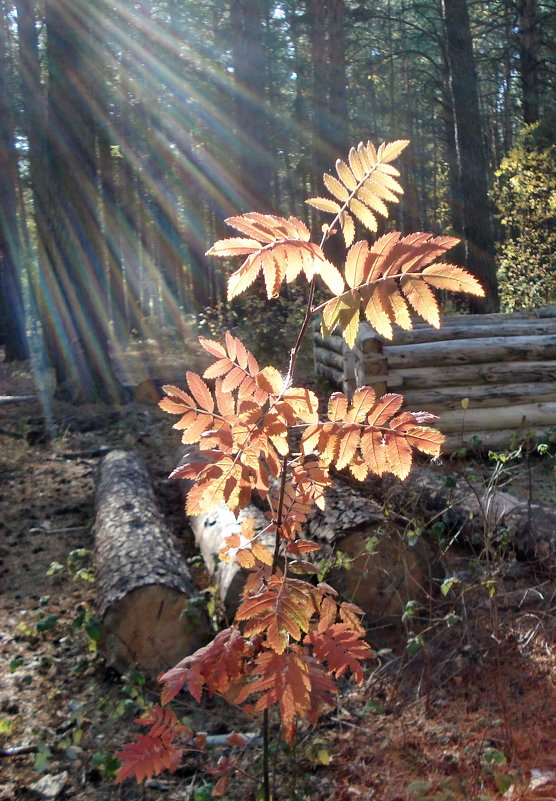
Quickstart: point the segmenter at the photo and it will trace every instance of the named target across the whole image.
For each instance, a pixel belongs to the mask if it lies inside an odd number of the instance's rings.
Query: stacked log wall
[[[410,332],[396,327],[392,341],[380,336],[365,322],[361,323],[354,348],[350,350],[339,333],[325,339],[315,330],[315,365],[317,374],[322,374],[348,395],[358,386],[371,385],[379,396],[389,391],[405,395],[405,409],[431,411],[439,416],[436,426],[446,435],[445,453],[480,443],[487,448],[499,448],[507,446],[513,435],[532,434],[539,437],[556,424],[556,305],[527,312],[478,315],[445,315],[438,330],[418,321]]]

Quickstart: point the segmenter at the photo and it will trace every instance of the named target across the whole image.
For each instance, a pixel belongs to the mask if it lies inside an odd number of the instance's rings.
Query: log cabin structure
[[[457,314],[442,316],[439,330],[418,321],[412,331],[405,331],[396,326],[393,340],[388,340],[376,333],[367,322],[361,322],[354,348],[350,349],[339,332],[324,339],[317,327],[314,332],[315,370],[348,395],[361,385],[373,386],[378,396],[388,392],[401,393],[405,399],[404,409],[431,411],[440,417],[435,425],[447,436],[443,452],[453,452],[462,447],[501,448],[507,446],[513,435],[541,437],[556,424],[556,306],[548,306],[528,312],[467,315]]]

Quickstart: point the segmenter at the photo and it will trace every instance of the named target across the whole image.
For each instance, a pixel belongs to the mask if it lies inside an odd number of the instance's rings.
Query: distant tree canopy
[[[33,353],[41,352],[71,396],[110,397],[119,394],[108,354],[124,346],[131,331],[149,337],[162,326],[177,327],[182,316],[227,303],[224,289],[227,270],[204,257],[208,245],[222,234],[222,218],[249,209],[303,215],[310,226],[321,225],[317,213],[304,205],[322,171],[331,169],[348,141],[412,139],[403,164],[406,191],[391,221],[402,230],[452,231],[465,239],[458,260],[483,280],[489,295],[478,311],[497,307],[494,242],[491,215],[493,175],[516,144],[523,125],[541,122],[554,110],[556,93],[556,19],[549,0],[492,0],[478,5],[459,0],[417,4],[411,0],[165,0],[154,5],[104,0],[0,0],[0,190],[3,212],[0,222],[0,306],[7,358],[24,358],[31,330]]]
[[[556,118],[548,118],[544,121],[525,127],[519,136],[515,146],[503,160],[496,174],[496,183],[494,195],[500,215],[500,223],[507,238],[499,246],[500,267],[499,276],[503,305],[507,311],[556,302]]]

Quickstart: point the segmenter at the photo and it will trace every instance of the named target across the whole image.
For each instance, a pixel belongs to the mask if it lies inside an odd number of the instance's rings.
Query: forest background
[[[130,336],[155,339],[163,327],[188,335],[183,321],[202,321],[209,329],[239,326],[248,346],[265,339],[277,345],[276,326],[285,326],[297,307],[295,289],[274,308],[271,332],[260,328],[267,315],[254,302],[226,304],[224,270],[203,256],[210,244],[224,234],[226,216],[247,211],[300,215],[314,228],[320,226],[319,214],[303,204],[306,197],[320,193],[320,176],[356,141],[412,140],[402,160],[405,194],[390,221],[395,230],[459,234],[465,243],[453,259],[478,276],[487,290],[487,299],[475,301],[474,312],[534,305],[552,301],[555,287],[556,201],[556,12],[551,0],[425,0],[375,0],[371,3],[346,0],[163,0],[159,3],[98,0],[2,0],[0,7],[0,329],[7,360],[32,356],[55,371],[57,386],[70,398],[116,400],[122,393],[111,355],[125,348]]]

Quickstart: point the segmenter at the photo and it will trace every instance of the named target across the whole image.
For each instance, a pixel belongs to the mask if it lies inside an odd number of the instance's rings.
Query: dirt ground
[[[114,754],[139,728],[132,722],[145,702],[157,700],[155,683],[133,672],[124,678],[109,671],[91,646],[94,629],[95,585],[87,580],[91,566],[94,473],[104,448],[134,448],[144,456],[151,470],[158,498],[171,526],[195,565],[193,548],[176,487],[167,479],[177,438],[167,419],[154,405],[130,404],[117,409],[32,402],[0,406],[0,621],[0,801],[31,798],[205,801],[212,778],[203,770],[225,752],[214,747],[205,758],[188,758],[177,774],[153,778],[140,789],[132,782],[114,785]],[[427,620],[411,622],[412,633],[421,636],[424,644],[415,651],[402,624],[397,632],[368,631],[378,656],[368,664],[363,687],[343,682],[336,710],[322,721],[315,731],[302,729],[295,754],[279,746],[274,757],[278,798],[350,801],[357,799],[465,801],[487,799],[556,799],[556,579],[551,574],[534,572],[536,567],[510,560],[485,566],[464,552],[448,554],[448,575],[457,571],[466,578],[433,603]],[[211,734],[257,730],[255,721],[215,700],[200,705],[184,700],[179,711],[195,726]],[[248,776],[232,782],[226,798],[258,801],[259,748],[246,751],[244,766]],[[0,363],[0,395],[34,392],[33,380],[25,371]],[[530,464],[542,500],[556,505],[553,462],[548,459]],[[40,782],[47,776],[59,781],[59,793],[48,796]],[[529,492],[530,472],[514,479],[514,491]],[[82,567],[85,578],[71,577]]]

